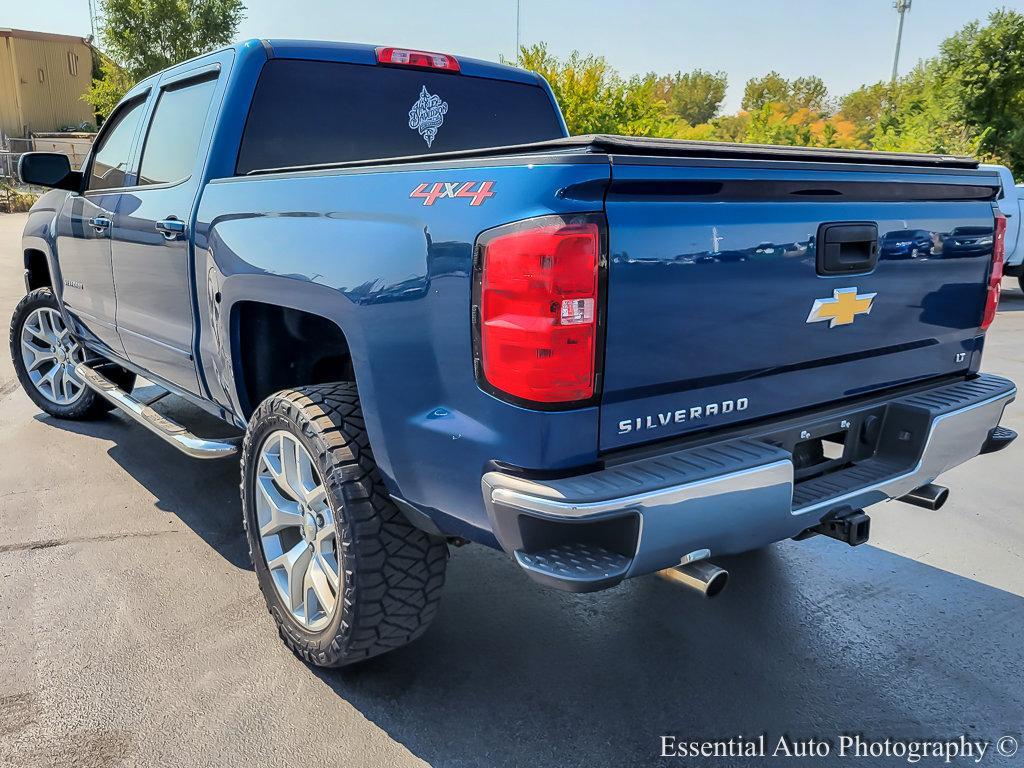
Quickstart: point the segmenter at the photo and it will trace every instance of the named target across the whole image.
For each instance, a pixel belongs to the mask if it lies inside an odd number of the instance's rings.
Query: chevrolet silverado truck
[[[866,507],[893,498],[937,509],[949,492],[932,482],[951,467],[1009,444],[1017,435],[999,424],[1016,386],[981,370],[982,348],[999,300],[1005,220],[996,207],[999,179],[967,158],[569,135],[547,83],[528,71],[443,54],[359,45],[270,40],[248,42],[172,67],[137,84],[109,117],[80,173],[60,155],[26,154],[19,165],[25,181],[51,186],[29,215],[23,243],[27,294],[14,313],[9,343],[27,396],[52,418],[83,419],[115,407],[183,452],[200,459],[240,455],[242,519],[259,585],[285,644],[311,664],[340,667],[404,645],[423,633],[437,611],[451,545],[473,542],[505,551],[518,569],[542,584],[579,593],[658,571],[711,596],[728,576],[713,560],[785,540],[823,534],[855,546],[870,535]],[[229,423],[227,439],[187,428],[133,389],[137,375]],[[989,240],[949,257],[927,248],[912,259],[887,247],[892,231],[940,244],[965,227],[990,233]]]

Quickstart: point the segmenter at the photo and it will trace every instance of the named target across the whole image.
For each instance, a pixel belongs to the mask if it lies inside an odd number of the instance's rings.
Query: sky
[[[862,85],[890,77],[898,19],[891,0],[551,0],[520,0],[521,43],[546,42],[553,53],[562,57],[574,50],[602,55],[624,76],[646,72],[669,73],[700,68],[728,73],[729,85],[723,111],[738,110],[746,80],[774,69],[787,78],[815,74],[823,79],[833,95],[841,95]],[[492,60],[515,55],[517,0],[378,0],[372,3],[341,0],[247,0],[246,18],[239,27],[238,37],[328,39],[405,46]],[[914,0],[906,18],[899,70],[905,72],[921,59],[935,55],[942,40],[968,22],[1003,7],[1024,11],[1024,0]],[[79,35],[90,34],[88,0],[8,0],[0,14],[0,26]]]

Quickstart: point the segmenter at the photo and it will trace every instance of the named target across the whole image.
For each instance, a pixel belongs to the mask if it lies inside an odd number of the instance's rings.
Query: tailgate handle
[[[877,262],[878,252],[878,238],[877,225],[873,222],[850,222],[846,223],[824,223],[819,228],[817,238],[817,272],[821,275],[838,275],[872,271]]]

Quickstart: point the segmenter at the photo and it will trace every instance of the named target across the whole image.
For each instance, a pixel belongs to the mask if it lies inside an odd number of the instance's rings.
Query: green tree
[[[101,77],[94,79],[92,87],[84,98],[104,117],[132,84],[149,75],[180,62],[227,44],[232,40],[245,9],[242,0],[103,0],[101,6],[100,45],[105,55],[101,63]]]
[[[876,123],[871,140],[871,147],[878,150],[924,152],[947,154],[978,155],[981,150],[981,142],[984,134],[957,117],[959,94],[949,79],[944,76],[942,63],[937,58],[920,64],[899,80],[891,90],[891,101]]]
[[[855,125],[858,137],[865,141],[870,141],[880,120],[893,107],[893,90],[888,83],[879,82],[871,85],[864,85],[844,96],[839,103],[839,114]]]
[[[105,55],[98,54],[91,87],[84,97],[93,108],[97,115],[106,118],[128,90],[133,86],[134,82],[125,71]]]
[[[823,80],[817,76],[797,77],[791,82],[788,95],[787,104],[792,112],[801,109],[806,109],[813,113],[826,115],[831,114],[832,110],[827,88]]]
[[[814,75],[796,78],[790,81],[773,71],[760,78],[752,78],[747,81],[742,102],[742,108],[747,111],[756,112],[768,104],[782,104],[790,113],[805,109],[814,114],[831,115],[832,109],[827,88],[823,80],[819,77]]]
[[[749,79],[745,86],[744,94],[741,104],[743,110],[753,112],[759,110],[767,104],[788,102],[791,92],[791,87],[789,81],[781,76],[778,72],[772,71],[762,77]]]
[[[979,146],[981,150],[1006,162],[1018,176],[1024,175],[1024,13],[1004,9],[992,13],[984,26],[975,21],[944,41],[939,52],[938,73],[951,97],[952,116],[980,136]]]
[[[763,144],[813,146],[815,140],[810,126],[803,122],[788,120],[785,107],[776,102],[770,102],[751,112],[749,124],[743,138],[744,142]]]
[[[673,75],[657,77],[652,72],[651,77],[655,77],[655,97],[665,102],[669,111],[683,121],[691,125],[707,123],[718,113],[725,96],[727,85],[727,74],[720,71],[714,73],[698,69],[687,73],[677,72]]]
[[[740,142],[744,141],[752,117],[748,111],[733,115],[725,115],[717,118],[713,121],[714,133],[709,139],[728,142]]]
[[[896,82],[865,85],[834,103],[820,77],[814,75],[788,80],[776,71],[747,81],[740,114],[718,115],[725,88],[725,74],[696,71],[660,77],[654,74],[623,80],[602,58],[574,53],[563,62],[550,55],[542,44],[522,51],[518,63],[543,74],[550,82],[573,133],[602,132],[721,141],[848,147],[969,155],[1008,164],[1018,177],[1024,177],[1024,13],[1002,9],[990,15],[986,23],[973,22],[944,41],[936,58],[922,62]]]
[[[606,133],[639,136],[666,136],[671,134],[672,123],[664,101],[657,97],[655,79],[652,75],[622,79],[603,57],[583,55],[575,51],[563,62],[549,52],[543,43],[520,49],[517,65],[540,74],[548,81],[560,106],[570,134]]]

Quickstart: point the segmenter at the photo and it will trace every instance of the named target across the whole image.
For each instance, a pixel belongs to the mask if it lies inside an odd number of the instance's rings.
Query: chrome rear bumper
[[[607,587],[623,579],[677,565],[685,555],[705,549],[713,556],[742,552],[799,534],[831,515],[899,497],[934,480],[940,474],[986,450],[1007,404],[1013,400],[1017,389],[1008,379],[985,375],[868,406],[882,419],[870,454],[830,473],[797,483],[792,453],[754,434],[628,461],[585,475],[542,481],[494,471],[482,477],[483,494],[497,540],[535,580],[564,589],[586,591]],[[814,423],[825,431],[858,418],[857,409],[833,411]]]

